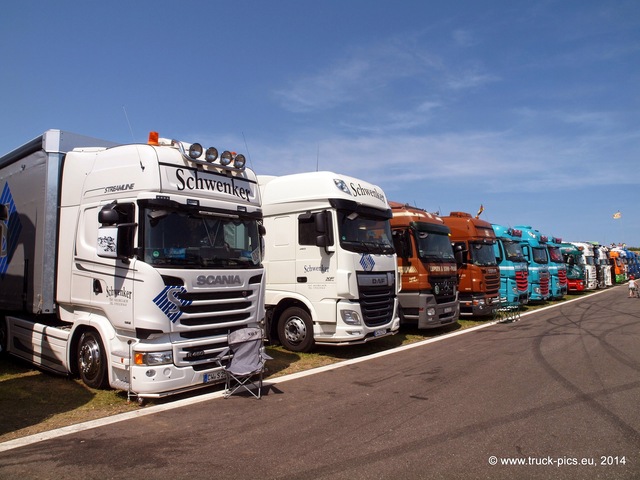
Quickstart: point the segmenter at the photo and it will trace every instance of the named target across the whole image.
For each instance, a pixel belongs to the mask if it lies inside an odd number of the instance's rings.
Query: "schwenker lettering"
[[[200,176],[198,171],[194,171],[194,176],[187,174],[184,169],[176,169],[176,176],[178,183],[177,187],[179,191],[188,190],[202,190],[222,193],[234,196],[248,201],[251,197],[251,189],[242,187],[235,185],[233,178],[228,181],[220,181],[213,178],[209,178]]]
[[[380,192],[376,189],[372,189],[364,187],[357,183],[357,186],[353,183],[350,184],[351,189],[355,196],[371,196],[383,202],[385,202],[384,194]]]

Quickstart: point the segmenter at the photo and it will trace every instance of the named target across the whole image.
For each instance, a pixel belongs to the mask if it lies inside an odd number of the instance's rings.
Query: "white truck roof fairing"
[[[255,173],[248,169],[241,171],[222,171],[214,166],[202,166],[191,163],[175,148],[143,144],[119,145],[105,150],[77,149],[67,155],[67,165],[75,164],[75,169],[80,172],[84,169],[86,174],[99,171],[100,175],[86,175],[83,182],[78,182],[63,193],[63,206],[67,203],[66,199],[72,199],[111,196],[129,196],[135,192],[153,192],[179,195],[207,200],[231,201],[235,204],[260,207],[260,198]],[[87,156],[94,154],[95,161],[88,161]]]
[[[277,205],[286,205],[287,211],[294,207],[295,203],[300,203],[300,210],[312,208],[316,202],[318,208],[325,208],[329,199],[341,199],[354,201],[358,204],[386,211],[391,210],[382,188],[356,178],[332,172],[324,171],[277,176],[258,175],[258,181],[262,194],[263,206],[265,214],[278,212]]]

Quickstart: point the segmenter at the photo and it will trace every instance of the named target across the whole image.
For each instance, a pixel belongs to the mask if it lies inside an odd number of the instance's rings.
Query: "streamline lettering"
[[[354,196],[371,196],[383,202],[386,202],[384,194],[380,192],[376,189],[372,189],[363,187],[359,184],[357,186],[352,183],[351,182],[350,186]]]
[[[112,193],[120,191],[133,190],[135,185],[134,183],[130,183],[130,184],[117,185],[105,187],[104,192],[105,193]]]
[[[178,182],[177,187],[178,191],[189,190],[200,190],[224,193],[230,195],[249,201],[251,197],[251,189],[245,188],[233,184],[233,179],[229,182],[220,181],[212,178],[203,178],[198,175],[198,171],[195,171],[195,176],[185,174],[184,169],[177,169],[176,175]]]

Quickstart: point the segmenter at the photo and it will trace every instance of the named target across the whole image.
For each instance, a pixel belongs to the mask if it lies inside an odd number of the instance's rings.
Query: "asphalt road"
[[[260,401],[247,397],[217,398],[0,452],[0,479],[30,478],[245,479],[249,478],[286,479],[493,479],[534,478],[573,479],[640,479],[640,300],[628,299],[626,287],[616,288],[526,315],[518,322],[491,326],[355,364],[272,385]]]

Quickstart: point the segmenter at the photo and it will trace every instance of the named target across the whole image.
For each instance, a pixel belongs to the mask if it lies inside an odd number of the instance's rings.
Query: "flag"
[[[484,208],[482,204],[481,204],[479,209],[477,213],[475,218],[479,218],[480,214],[484,211]]]
[[[621,217],[621,213],[622,212],[618,211],[617,212],[613,214],[613,219],[620,219]]]

